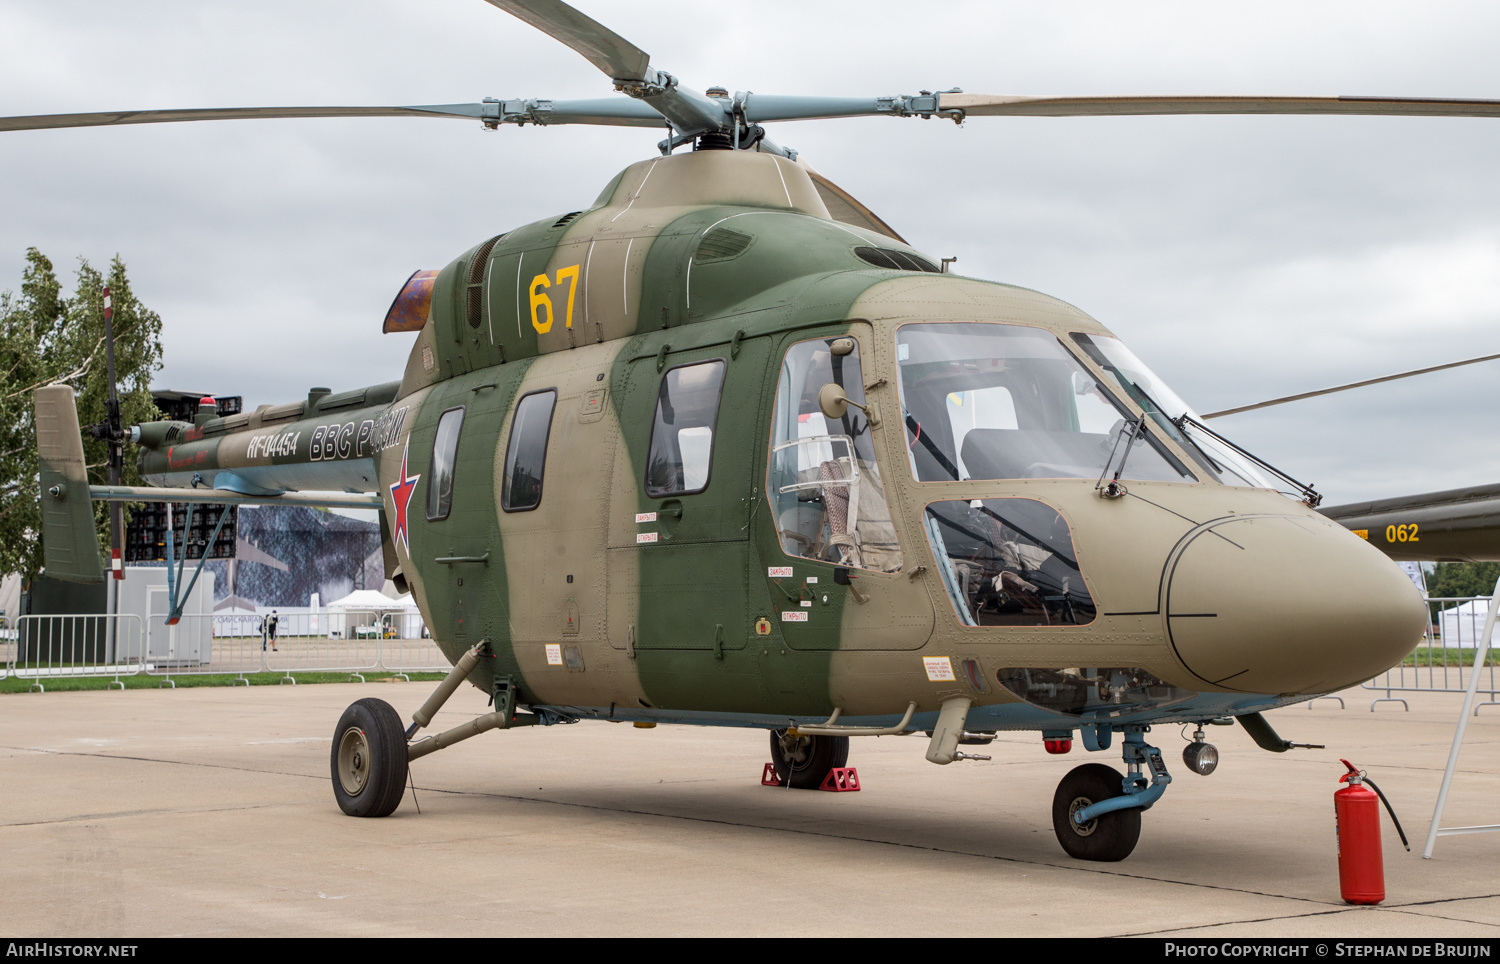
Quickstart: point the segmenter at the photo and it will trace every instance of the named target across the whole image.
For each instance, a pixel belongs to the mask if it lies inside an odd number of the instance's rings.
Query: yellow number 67
[[[535,275],[530,285],[530,300],[531,322],[538,333],[550,332],[555,316],[553,305],[547,293],[538,290],[552,287],[546,273]],[[574,304],[579,274],[579,265],[574,265],[558,269],[556,273],[556,284],[561,285],[566,278],[571,282],[568,294],[564,326],[571,329]],[[543,310],[545,311],[545,321],[540,317]]]

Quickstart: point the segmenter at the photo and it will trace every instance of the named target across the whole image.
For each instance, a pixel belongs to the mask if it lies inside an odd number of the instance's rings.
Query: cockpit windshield
[[[1125,459],[1120,477],[1133,480],[1194,481],[1190,472],[1150,430],[1139,433],[1135,415],[1091,375],[1054,335],[1036,327],[988,323],[903,324],[897,331],[897,362],[900,397],[911,469],[918,481],[935,482],[975,479],[1099,478],[1113,460]]]
[[[1119,340],[1109,336],[1075,333],[1072,337],[1079,345],[1115,382],[1117,387],[1135,401],[1161,431],[1175,440],[1209,473],[1224,484],[1277,489],[1277,484],[1248,459],[1204,432],[1191,429],[1174,421],[1185,415],[1196,421],[1202,421],[1198,415]]]

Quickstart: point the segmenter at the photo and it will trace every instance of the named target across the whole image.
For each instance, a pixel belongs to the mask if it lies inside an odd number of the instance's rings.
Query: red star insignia
[[[408,536],[408,507],[421,474],[408,476],[408,458],[409,440],[403,450],[403,457],[397,482],[390,487],[395,513],[395,522],[393,536],[394,541],[403,545],[409,557],[410,551]]]

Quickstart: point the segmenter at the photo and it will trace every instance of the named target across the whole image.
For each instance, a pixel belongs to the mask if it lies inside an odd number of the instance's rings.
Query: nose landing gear
[[[1151,807],[1162,795],[1171,779],[1158,749],[1143,742],[1146,726],[1127,726],[1122,752],[1129,773],[1122,776],[1117,770],[1102,764],[1085,764],[1069,772],[1060,783],[1054,795],[1052,814],[1055,833],[1065,852],[1074,858],[1098,861],[1120,861],[1132,852],[1139,838],[1142,811]],[[1150,769],[1149,786],[1144,770]]]

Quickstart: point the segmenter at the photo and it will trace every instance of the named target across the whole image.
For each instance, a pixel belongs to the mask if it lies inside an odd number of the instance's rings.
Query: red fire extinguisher
[[[1379,904],[1385,897],[1378,800],[1385,805],[1407,850],[1410,846],[1398,820],[1385,796],[1368,776],[1346,760],[1342,760],[1348,771],[1338,781],[1347,785],[1335,793],[1335,809],[1341,896],[1349,904]]]

